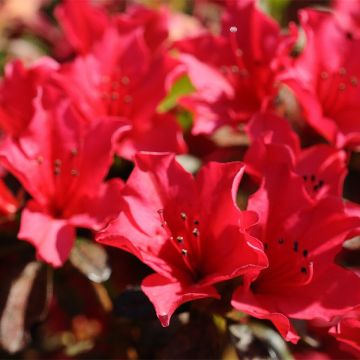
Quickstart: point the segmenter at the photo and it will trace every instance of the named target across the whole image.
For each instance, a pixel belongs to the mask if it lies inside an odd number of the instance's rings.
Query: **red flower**
[[[167,326],[173,313],[179,305],[188,301],[208,297],[219,297],[214,284],[263,268],[268,264],[261,247],[256,239],[248,235],[246,229],[253,224],[257,215],[252,212],[241,212],[236,205],[235,200],[238,185],[245,167],[240,163],[230,163],[224,164],[210,163],[201,170],[195,179],[176,162],[173,155],[144,153],[136,156],[136,166],[123,191],[124,206],[121,213],[97,238],[100,242],[121,248],[133,253],[157,272],[149,276],[142,282],[142,289],[154,304],[158,317],[163,325]]]
[[[360,352],[360,305],[348,313],[343,316],[338,323],[329,330],[329,333],[336,337],[340,341],[345,343],[353,347]]]
[[[330,194],[338,196],[342,195],[344,179],[347,173],[346,161],[347,157],[345,152],[324,144],[316,145],[305,149],[301,149],[299,139],[296,133],[292,130],[290,125],[287,120],[270,113],[256,114],[246,128],[247,133],[252,141],[252,143],[247,152],[244,161],[247,166],[247,171],[260,180],[262,179],[262,173],[266,169],[268,160],[267,155],[274,147],[278,154],[277,162],[282,161],[287,164],[291,169],[303,178],[305,186],[310,196],[316,198],[320,198]]]
[[[153,55],[147,48],[141,28],[126,35],[121,35],[113,28],[109,28],[104,34],[103,38],[94,45],[92,52],[83,57],[77,57],[74,62],[64,66],[60,71],[57,80],[73,100],[75,105],[89,118],[116,118],[124,123],[122,135],[118,140],[117,151],[120,156],[131,158],[138,150],[184,152],[186,148],[180,127],[172,114],[158,114],[156,110],[161,101],[166,95],[171,83],[171,74],[178,64],[175,60],[164,54]]]
[[[195,117],[194,134],[203,133],[211,133],[219,127],[225,124],[236,126],[241,122],[247,121],[253,114],[263,108],[268,107],[271,101],[277,93],[276,81],[279,65],[287,59],[289,45],[293,40],[293,36],[288,38],[281,35],[279,25],[256,7],[255,0],[240,5],[239,2],[230,2],[223,23],[221,36],[215,36],[207,34],[181,41],[176,44],[177,48],[184,53],[180,58],[187,68],[189,76],[197,91],[192,95],[183,99],[181,103],[192,111]]]
[[[163,46],[168,35],[168,15],[166,10],[162,9],[155,11],[148,8],[137,5],[129,6],[126,12],[111,17],[107,12],[104,6],[94,5],[88,0],[75,1],[71,0],[66,0],[56,7],[55,13],[56,17],[64,31],[65,35],[69,42],[76,51],[81,54],[85,54],[91,51],[93,47],[103,36],[110,27],[114,27],[119,34],[125,35],[137,29],[143,29],[146,43],[151,51],[156,51]]]
[[[49,58],[44,57],[37,61],[28,69],[18,60],[6,65],[5,70],[5,75],[0,85],[0,127],[2,132],[14,136],[18,136],[28,125],[34,113],[33,102],[38,86],[44,83],[59,66],[56,62]]]
[[[349,232],[359,226],[359,220],[345,214],[342,198],[336,197],[324,197],[320,199],[312,199],[305,190],[302,178],[294,173],[286,162],[278,161],[279,151],[275,146],[267,154],[267,166],[264,170],[264,177],[261,187],[249,200],[248,209],[259,213],[259,223],[251,229],[250,233],[262,241],[269,260],[269,266],[256,277],[244,275],[244,284],[234,292],[232,304],[236,308],[258,318],[271,320],[283,336],[289,341],[296,342],[299,338],[291,325],[289,318],[308,320],[318,318],[329,321],[333,316],[341,314],[360,302],[360,280],[354,273],[339,266],[334,263],[335,256],[342,249],[342,244]]]
[[[358,38],[360,34],[360,2],[357,0],[352,1],[332,0],[331,4],[336,16],[345,28],[350,29],[350,35]]]
[[[55,266],[59,266],[66,260],[75,238],[74,226],[79,226],[98,230],[118,208],[119,192],[123,182],[119,180],[112,180],[106,183],[102,182],[112,161],[112,148],[111,137],[119,125],[115,122],[87,122],[71,107],[66,99],[56,99],[51,105],[42,94],[43,89],[39,87],[39,94],[34,100],[34,115],[28,127],[17,137],[6,137],[0,147],[0,161],[21,183],[33,198],[22,212],[21,225],[19,238],[29,241],[35,246],[39,257]],[[42,103],[47,102],[48,109]],[[45,89],[46,94],[50,89]]]
[[[358,100],[360,93],[360,88],[358,84],[360,77],[360,67],[359,62],[355,61],[356,55],[360,50],[360,39],[352,38],[346,29],[342,28],[335,15],[330,13],[313,10],[305,10],[300,13],[301,25],[306,33],[306,45],[300,56],[295,60],[294,65],[284,76],[284,81],[294,92],[303,109],[305,118],[311,126],[330,142],[339,147],[357,147],[360,143],[360,121],[353,121],[359,116],[360,108]]]

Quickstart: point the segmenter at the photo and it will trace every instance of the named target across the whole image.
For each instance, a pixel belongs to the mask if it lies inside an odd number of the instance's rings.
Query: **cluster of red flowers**
[[[0,182],[0,209],[3,216],[21,212],[19,238],[35,246],[38,259],[55,267],[63,266],[73,248],[77,228],[93,229],[97,242],[129,251],[154,271],[142,281],[141,288],[150,300],[162,325],[168,326],[173,314],[183,303],[206,298],[213,298],[255,318],[270,320],[286,341],[297,343],[301,336],[294,325],[297,319],[320,325],[353,353],[360,351],[360,279],[358,274],[335,261],[345,241],[360,235],[360,205],[343,198],[343,187],[351,154],[360,148],[360,63],[356,57],[360,46],[360,26],[355,15],[338,5],[331,10],[303,9],[298,14],[298,25],[291,23],[285,31],[252,0],[223,1],[221,27],[217,33],[197,23],[188,36],[171,34],[175,16],[166,8],[155,10],[132,4],[124,13],[112,13],[104,7],[85,1],[64,0],[54,11],[62,30],[67,48],[67,59],[44,57],[27,67],[19,60],[7,63],[0,90],[0,124],[2,131],[0,150],[2,177],[11,174],[28,194],[21,203],[6,186],[5,181]],[[115,158],[135,162],[129,179],[107,176]],[[177,154],[190,154],[201,163],[195,177],[177,162]],[[225,129],[222,139],[241,136],[241,146],[224,147],[213,139]],[[290,109],[298,107],[297,115]]]

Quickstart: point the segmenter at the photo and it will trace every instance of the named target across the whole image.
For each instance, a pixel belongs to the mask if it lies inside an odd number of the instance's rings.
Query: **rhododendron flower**
[[[73,100],[75,105],[89,118],[116,118],[122,121],[123,127],[122,137],[118,139],[117,151],[120,156],[131,158],[138,150],[184,152],[186,148],[182,135],[181,128],[172,114],[158,114],[156,110],[161,101],[166,95],[171,85],[171,74],[176,68],[179,63],[165,54],[153,55],[146,46],[143,32],[139,29],[126,35],[121,35],[113,28],[109,28],[105,33],[101,41],[95,44],[92,52],[83,57],[77,57],[74,62],[62,67],[56,80]]]
[[[0,127],[1,131],[8,135],[17,136],[27,127],[34,113],[33,100],[36,94],[37,87],[44,83],[59,66],[55,61],[50,58],[44,57],[37,61],[30,68],[25,68],[21,61],[17,60],[6,65],[5,70],[5,75],[0,84]]]
[[[56,7],[55,14],[69,42],[78,53],[85,54],[91,51],[96,42],[101,40],[105,32],[111,27],[115,28],[119,35],[125,35],[137,29],[143,29],[146,44],[151,51],[155,52],[163,47],[168,36],[168,12],[165,8],[159,9],[157,11],[138,5],[129,6],[124,13],[112,16],[106,11],[105,6],[97,5],[88,0],[76,1],[70,0],[66,0]]]
[[[193,130],[194,134],[203,133],[210,134],[219,127],[226,124],[236,126],[241,122],[247,121],[252,115],[261,109],[269,107],[278,90],[276,88],[276,77],[281,63],[287,62],[289,47],[295,36],[285,37],[280,34],[280,26],[256,7],[255,1],[245,3],[235,2],[229,2],[222,26],[222,36],[207,34],[177,42],[176,46],[182,53],[179,57],[187,69],[190,78],[197,91],[193,95],[184,97],[180,103],[193,112],[195,122]]]
[[[306,44],[300,56],[294,60],[294,65],[284,75],[283,80],[294,92],[303,109],[304,117],[312,127],[330,142],[339,147],[357,147],[360,143],[360,122],[356,120],[360,112],[360,106],[358,100],[360,92],[359,80],[360,76],[360,66],[355,56],[360,50],[360,40],[350,36],[348,30],[342,27],[333,13],[311,10],[303,10],[300,14],[301,25],[306,33]]]
[[[273,146],[267,154],[268,167],[264,169],[262,185],[258,191],[249,198],[248,209],[257,212],[259,216],[259,223],[248,231],[262,241],[269,260],[269,267],[255,277],[244,274],[244,283],[234,292],[232,304],[235,308],[258,318],[271,320],[283,336],[289,341],[296,342],[299,338],[291,324],[289,318],[308,320],[318,318],[328,321],[344,312],[360,302],[360,279],[352,272],[336,264],[334,260],[349,232],[359,226],[359,219],[346,215],[341,197],[331,196],[315,199],[310,197],[303,184],[303,179],[292,171],[288,164],[277,160],[280,151]]]
[[[343,316],[338,323],[329,330],[330,334],[336,337],[336,339],[349,345],[353,347],[358,350],[360,356],[360,305],[348,313]]]
[[[237,277],[243,274],[264,268],[268,263],[258,240],[248,235],[246,229],[254,223],[257,215],[252,212],[238,210],[235,200],[238,185],[244,171],[244,166],[240,163],[230,163],[224,164],[210,163],[202,168],[195,179],[175,161],[174,155],[144,153],[136,156],[136,166],[123,191],[123,208],[118,216],[108,227],[98,234],[97,240],[103,243],[121,248],[136,255],[156,272],[143,280],[142,289],[154,305],[162,325],[167,326],[173,313],[182,303],[192,300],[209,297],[219,298],[214,285],[219,282]]]
[[[103,180],[112,161],[112,137],[119,124],[111,121],[97,122],[90,122],[80,116],[69,104],[69,100],[58,98],[45,109],[43,92],[49,92],[39,87],[38,94],[34,100],[34,114],[28,127],[24,129],[19,137],[7,136],[0,146],[0,160],[2,165],[17,178],[32,197],[22,212],[20,232],[17,237],[28,241],[36,247],[38,257],[54,266],[60,266],[68,256],[75,238],[75,226],[98,229],[104,225],[108,218],[118,211],[119,193],[123,183],[117,179],[104,183]]]
[[[267,153],[272,151],[271,148],[276,148],[278,153],[277,161],[282,161],[288,164],[296,173],[302,177],[306,188],[310,196],[317,198],[323,197],[330,194],[338,196],[342,195],[344,180],[347,173],[346,163],[347,159],[345,151],[337,149],[325,144],[315,145],[305,149],[301,149],[299,139],[287,120],[271,113],[260,113],[255,115],[246,127],[246,131],[252,141],[251,145],[248,149],[244,159],[247,166],[247,171],[260,181],[262,178],[263,172],[268,165]]]
[[[355,37],[359,38],[360,34],[360,1],[358,0],[349,1],[337,0],[333,0],[331,5],[334,11],[334,15],[338,18],[340,23],[349,30],[349,34]]]

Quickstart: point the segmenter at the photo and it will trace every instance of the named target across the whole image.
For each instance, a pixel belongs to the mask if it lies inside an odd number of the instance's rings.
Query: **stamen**
[[[187,256],[188,255],[188,251],[186,249],[182,249],[181,252],[183,256]]]
[[[358,79],[357,78],[353,76],[350,81],[353,86],[357,86],[358,84]]]
[[[304,249],[302,254],[303,254],[304,257],[307,257],[308,255],[308,250],[306,249]]]
[[[56,159],[54,162],[54,165],[57,167],[61,166],[62,163],[60,159]]]
[[[231,34],[232,33],[236,33],[238,30],[236,26],[231,26],[230,29]]]
[[[75,177],[79,175],[79,174],[78,170],[74,169],[71,170],[71,175]]]
[[[346,87],[345,83],[340,83],[338,87],[338,90],[342,92],[343,91],[345,91]]]
[[[185,221],[187,218],[186,213],[184,212],[182,212],[180,213],[181,219]]]
[[[343,67],[342,66],[339,70],[339,75],[344,76],[345,76],[347,72],[345,68]]]
[[[294,252],[298,252],[298,242],[296,241],[294,241],[293,248]]]
[[[36,160],[39,165],[43,163],[44,160],[43,155],[42,157],[41,155],[37,157]]]
[[[124,85],[128,85],[130,81],[128,77],[127,76],[123,76],[121,79],[121,83]]]
[[[327,80],[329,76],[327,72],[323,71],[324,72],[321,72],[320,76],[322,80]]]
[[[114,92],[112,93],[111,94],[111,100],[113,100],[113,101],[118,99],[119,98],[119,94],[115,92]]]
[[[184,240],[183,236],[177,236],[176,241],[180,244],[184,242]]]
[[[192,232],[192,234],[196,237],[198,237],[199,236],[199,232],[198,228],[194,228]]]
[[[77,147],[76,149],[75,147],[71,149],[71,154],[72,156],[76,156],[78,153]]]

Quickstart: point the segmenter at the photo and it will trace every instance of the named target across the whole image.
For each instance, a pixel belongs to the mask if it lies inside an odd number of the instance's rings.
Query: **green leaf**
[[[193,118],[191,113],[188,111],[182,109],[182,110],[178,112],[176,116],[178,122],[184,131],[185,131],[189,130],[192,126],[193,122]]]
[[[157,111],[161,113],[166,112],[175,107],[179,98],[186,95],[193,93],[195,89],[188,76],[185,75],[176,80],[172,87],[167,95],[159,105]]]
[[[290,3],[290,0],[260,0],[260,5],[263,9],[266,12],[274,18],[279,22],[282,23],[282,21],[285,15],[286,10]]]

